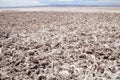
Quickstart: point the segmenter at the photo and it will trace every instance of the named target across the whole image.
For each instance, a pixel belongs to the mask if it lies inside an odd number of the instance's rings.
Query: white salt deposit
[[[60,76],[64,77],[64,78],[69,76],[70,75],[68,71],[67,70],[63,70],[59,72]]]
[[[91,13],[96,12],[109,13],[120,13],[120,8],[118,7],[114,8],[116,9],[109,7],[111,8],[106,8],[102,7],[98,8],[92,7],[93,8],[89,7],[39,7],[37,8],[11,8],[7,9],[3,8],[5,9],[0,9],[0,12],[7,11],[7,12],[16,11],[49,11],[62,12],[93,12]]]

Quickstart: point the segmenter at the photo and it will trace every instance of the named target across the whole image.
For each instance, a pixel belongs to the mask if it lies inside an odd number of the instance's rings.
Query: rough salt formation
[[[88,13],[80,12],[82,13],[58,12],[1,12],[0,15],[0,80],[120,80],[120,14],[118,13]]]

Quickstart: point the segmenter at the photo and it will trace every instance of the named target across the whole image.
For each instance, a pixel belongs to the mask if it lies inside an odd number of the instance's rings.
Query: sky
[[[53,5],[119,5],[120,7],[120,0],[0,0],[0,7],[21,7],[34,6],[38,6]]]

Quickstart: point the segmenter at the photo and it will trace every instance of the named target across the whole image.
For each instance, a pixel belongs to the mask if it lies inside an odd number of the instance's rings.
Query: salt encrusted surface
[[[0,80],[120,80],[120,14],[118,13],[88,13],[80,12],[82,13],[58,12],[1,12],[0,15]]]

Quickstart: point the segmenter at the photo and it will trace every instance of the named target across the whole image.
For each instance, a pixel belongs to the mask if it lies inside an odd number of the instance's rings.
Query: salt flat
[[[98,12],[111,13],[120,13],[120,7],[38,7],[40,8],[37,7],[35,8],[11,8],[7,9],[9,8],[5,9],[0,9],[0,13],[2,11],[49,11],[62,12]]]
[[[18,8],[10,9],[2,9],[0,13],[0,80],[120,80],[120,11],[120,7],[116,8],[92,7],[85,7],[81,8],[77,7],[58,7],[60,8],[54,7],[43,7],[41,8],[23,8],[16,9]]]

